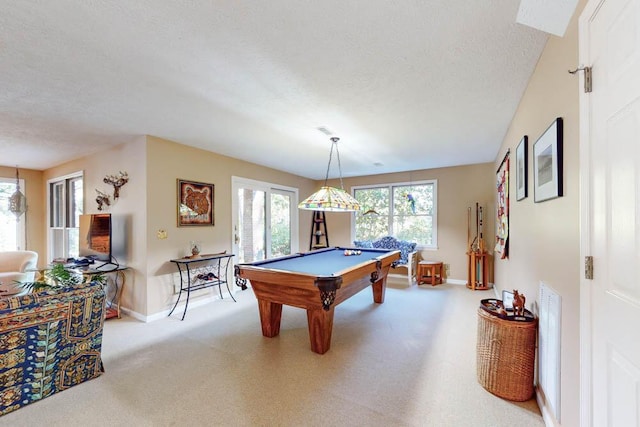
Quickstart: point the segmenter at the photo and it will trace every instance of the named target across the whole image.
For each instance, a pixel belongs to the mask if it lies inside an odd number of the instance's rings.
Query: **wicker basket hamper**
[[[534,369],[537,323],[536,319],[529,321],[523,321],[507,320],[495,315],[480,307],[478,311],[477,352],[477,377],[480,384],[489,392],[505,399],[515,401],[525,401],[530,399],[533,394]]]

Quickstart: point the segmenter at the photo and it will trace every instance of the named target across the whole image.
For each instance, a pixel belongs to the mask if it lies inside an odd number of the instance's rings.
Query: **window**
[[[21,215],[19,221],[13,213],[9,211],[9,199],[16,190],[16,182],[15,178],[0,178],[0,251],[21,250],[26,249],[25,234],[26,213]],[[24,180],[20,179],[20,187],[22,192],[26,193]]]
[[[355,215],[355,240],[373,240],[390,235],[402,240],[417,242],[419,246],[437,248],[437,180],[430,180],[409,183],[385,184],[381,185],[353,187],[353,195],[360,203],[362,210]]]
[[[83,213],[83,177],[81,172],[67,176],[48,181],[49,213],[49,252],[51,259],[61,258],[78,257],[79,232],[78,228],[79,222],[79,215]]]

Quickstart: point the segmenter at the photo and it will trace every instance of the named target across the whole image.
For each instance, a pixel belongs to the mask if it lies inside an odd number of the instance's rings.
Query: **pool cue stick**
[[[478,204],[476,201],[476,236],[474,240],[474,241],[476,245],[476,249],[478,248],[478,244],[480,244],[480,242],[478,240],[479,233],[478,222]]]
[[[480,229],[479,236],[480,236],[479,241],[479,251],[484,254],[485,248],[483,237],[483,209],[481,205],[479,208],[479,231]]]
[[[471,207],[468,207],[467,214],[467,243],[468,251],[471,252]]]

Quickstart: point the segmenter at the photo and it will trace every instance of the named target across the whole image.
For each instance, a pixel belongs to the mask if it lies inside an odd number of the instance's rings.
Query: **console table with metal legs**
[[[94,276],[101,275],[105,276],[104,286],[106,302],[105,319],[117,318],[121,318],[121,300],[126,278],[125,273],[128,268],[127,266],[108,263],[95,268],[92,264],[82,267],[76,267],[73,269],[92,280]]]
[[[234,254],[223,254],[202,255],[195,257],[184,258],[169,260],[177,265],[180,276],[180,288],[178,297],[168,316],[171,316],[178,304],[182,296],[183,292],[186,293],[186,300],[181,320],[184,320],[190,299],[190,292],[211,287],[218,286],[221,300],[223,297],[221,286],[225,285],[229,294],[235,303],[236,301],[230,289],[228,279],[228,271]]]

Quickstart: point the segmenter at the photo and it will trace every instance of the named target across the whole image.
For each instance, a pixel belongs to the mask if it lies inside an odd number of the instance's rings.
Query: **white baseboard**
[[[554,418],[550,412],[550,409],[546,406],[541,393],[536,385],[536,399],[537,403],[542,415],[544,423],[546,427],[555,427],[556,425]]]
[[[394,274],[389,273],[388,278],[392,283],[397,284],[402,283],[409,286],[408,280],[406,275]],[[446,278],[444,283],[458,285],[465,285],[466,287],[467,282],[466,280]],[[412,285],[416,285],[416,281],[413,281]],[[492,289],[494,284],[491,284]]]
[[[401,283],[408,286],[416,284],[415,280],[410,285],[407,275],[397,274],[393,273],[389,273],[387,276],[387,280],[395,284],[399,284]]]
[[[124,307],[120,311],[123,313],[138,320],[146,323],[162,319],[167,317],[171,311],[171,307],[165,309],[165,310],[149,315],[144,315]],[[200,297],[194,300],[193,299],[189,301],[188,311],[206,304],[208,304],[220,299],[220,295],[211,295]],[[181,302],[175,309],[172,316],[176,316],[179,312],[181,318],[186,302]],[[230,295],[226,294],[227,298]]]

